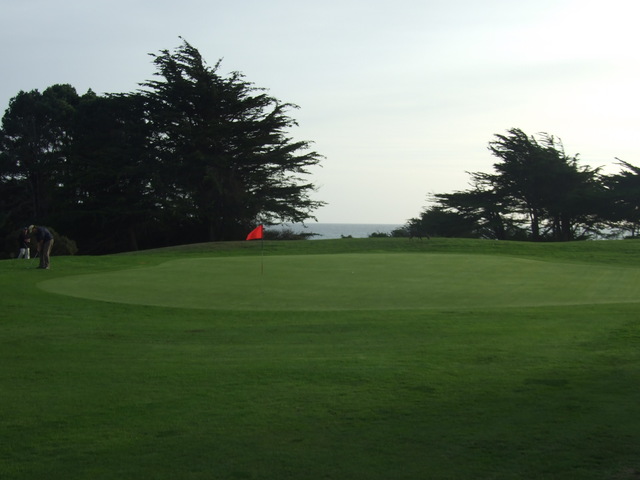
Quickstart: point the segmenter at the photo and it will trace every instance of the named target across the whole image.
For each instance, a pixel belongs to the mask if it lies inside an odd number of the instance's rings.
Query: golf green
[[[640,269],[603,265],[552,262],[501,256],[453,254],[392,254],[348,254],[218,258],[214,257],[172,260],[159,265],[99,274],[69,276],[41,282],[38,287],[53,293],[112,302],[185,308],[239,310],[329,310],[467,308],[638,302],[640,298]]]

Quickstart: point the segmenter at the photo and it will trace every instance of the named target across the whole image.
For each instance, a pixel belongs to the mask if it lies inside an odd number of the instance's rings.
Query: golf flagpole
[[[261,240],[261,276],[264,272],[264,229],[263,225],[260,225],[249,233],[246,239],[247,241],[252,240],[257,240],[257,239]]]

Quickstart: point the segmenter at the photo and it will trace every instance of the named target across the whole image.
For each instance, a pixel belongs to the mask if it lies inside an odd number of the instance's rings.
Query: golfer
[[[28,227],[24,227],[21,231],[19,235],[19,250],[18,259],[30,259],[30,239]]]
[[[50,257],[51,251],[54,241],[53,236],[47,228],[43,226],[37,226],[31,225],[28,232],[34,234],[37,242],[37,250],[40,258],[39,269],[50,269]]]

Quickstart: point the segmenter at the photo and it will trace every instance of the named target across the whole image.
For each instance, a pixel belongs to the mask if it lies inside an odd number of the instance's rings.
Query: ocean
[[[361,238],[366,238],[375,233],[389,233],[394,230],[403,226],[402,224],[360,224],[338,223],[310,223],[305,225],[299,224],[285,224],[268,227],[268,229],[289,229],[296,233],[300,232],[318,234],[308,238],[311,240],[326,239],[335,239],[344,237]]]

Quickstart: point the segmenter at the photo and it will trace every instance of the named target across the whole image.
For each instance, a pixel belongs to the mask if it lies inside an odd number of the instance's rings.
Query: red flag
[[[260,225],[259,226],[249,233],[246,239],[246,240],[263,239],[263,227],[264,226]]]

